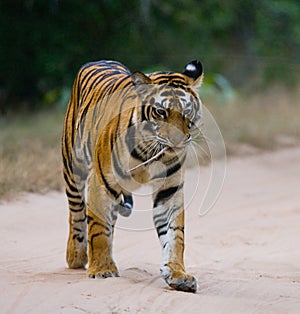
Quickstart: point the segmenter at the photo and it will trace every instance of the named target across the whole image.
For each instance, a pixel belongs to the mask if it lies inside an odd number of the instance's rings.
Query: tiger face
[[[200,118],[200,103],[197,98],[188,92],[181,90],[176,90],[172,87],[164,87],[161,92],[151,97],[149,101],[150,105],[149,107],[150,113],[149,121],[150,121],[153,127],[155,138],[163,147],[167,146],[176,149],[184,148],[191,140],[191,136],[190,131],[192,127],[194,127]]]
[[[140,72],[136,72],[132,74],[132,79],[137,89],[140,96],[144,114],[147,122],[147,126],[143,128],[143,134],[146,134],[145,139],[151,139],[157,143],[156,152],[163,150],[174,152],[185,148],[188,143],[192,140],[191,134],[192,130],[196,128],[201,118],[201,102],[195,88],[201,85],[203,76],[201,63],[194,61],[185,66],[184,72],[180,74],[162,72],[152,73],[149,77]]]

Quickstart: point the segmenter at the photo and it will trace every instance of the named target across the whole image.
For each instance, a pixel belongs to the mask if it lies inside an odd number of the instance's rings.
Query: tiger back
[[[166,72],[156,72],[146,75],[141,72],[132,73],[123,65],[115,61],[99,61],[84,65],[76,76],[66,113],[62,141],[63,171],[69,207],[69,235],[67,247],[67,261],[70,268],[84,268],[88,262],[88,275],[92,278],[103,278],[120,276],[112,256],[113,231],[119,214],[129,217],[133,207],[132,192],[142,184],[151,184],[153,188],[153,221],[163,249],[162,276],[171,287],[178,290],[195,292],[197,288],[197,279],[186,273],[183,259],[184,247],[184,219],[183,184],[184,163],[186,156],[186,148],[192,141],[192,130],[196,128],[201,118],[201,102],[195,88],[201,85],[203,74],[201,62],[193,61],[185,66],[182,73]],[[153,167],[158,160],[163,167]]]

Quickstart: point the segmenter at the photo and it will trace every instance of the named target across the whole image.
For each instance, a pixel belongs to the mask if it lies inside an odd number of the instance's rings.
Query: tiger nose
[[[181,147],[185,145],[189,142],[190,142],[191,138],[190,134],[186,134],[182,131],[175,127],[171,129],[169,135],[169,140],[171,144],[175,147]]]

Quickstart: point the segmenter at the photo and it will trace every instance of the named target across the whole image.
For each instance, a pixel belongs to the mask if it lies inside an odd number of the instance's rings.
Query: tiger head
[[[143,120],[148,122],[147,129],[158,144],[160,150],[165,148],[176,149],[183,149],[191,140],[191,131],[196,128],[201,116],[201,101],[195,89],[201,85],[203,77],[203,69],[201,63],[197,61],[192,61],[185,66],[182,73],[166,72],[156,72],[146,75],[140,72],[134,72],[131,76],[134,85],[140,96],[141,108]]]

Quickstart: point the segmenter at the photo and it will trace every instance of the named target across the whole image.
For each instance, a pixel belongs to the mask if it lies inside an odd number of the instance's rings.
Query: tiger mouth
[[[159,149],[160,151],[164,149],[167,150],[176,150],[176,151],[185,149],[187,145],[191,142],[191,136],[189,135],[186,139],[176,144],[173,143],[168,139],[163,138],[159,136],[157,136],[157,140],[159,144]]]

